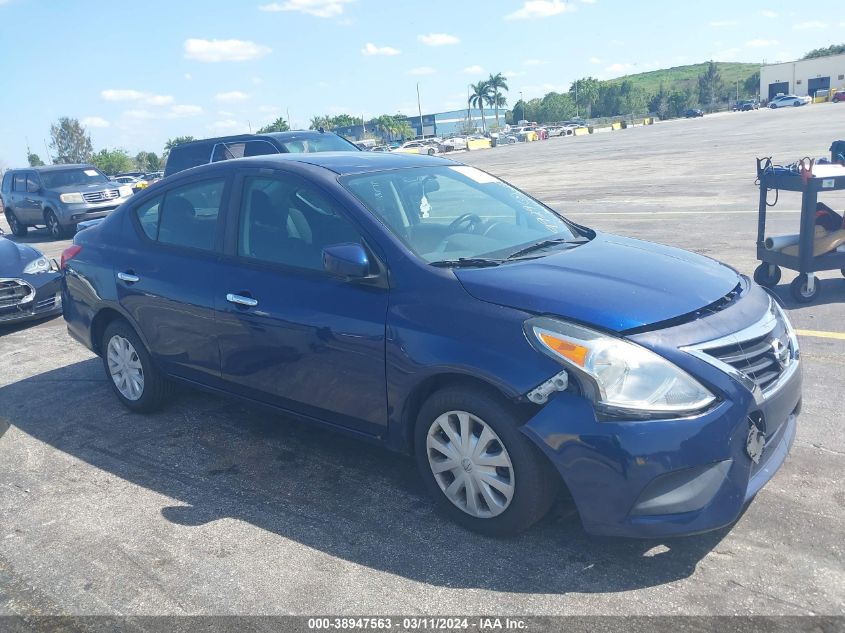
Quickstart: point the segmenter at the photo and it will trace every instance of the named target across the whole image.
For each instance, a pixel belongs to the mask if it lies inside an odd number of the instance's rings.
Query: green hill
[[[667,90],[697,89],[698,77],[706,72],[709,61],[697,64],[687,65],[628,75],[609,80],[608,84],[617,84],[627,80],[632,82],[636,88],[640,88],[648,94],[653,94],[659,91],[661,82]],[[742,83],[752,75],[760,70],[760,64],[749,63],[717,62],[717,67],[723,81],[726,86],[734,85],[738,80],[740,84],[740,91],[742,94]]]

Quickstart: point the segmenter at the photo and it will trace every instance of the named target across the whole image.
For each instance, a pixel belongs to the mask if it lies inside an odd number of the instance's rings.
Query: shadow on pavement
[[[433,585],[531,593],[618,592],[671,582],[692,575],[698,562],[725,536],[727,530],[681,539],[650,541],[594,538],[584,534],[572,505],[562,501],[543,522],[516,538],[494,539],[467,532],[437,514],[424,494],[411,459],[233,401],[188,391],[160,414],[141,416],[122,409],[108,386],[99,359],[89,359],[0,388],[0,409],[11,424],[33,437],[109,473],[182,502],[159,510],[164,520],[184,526],[195,526],[229,516],[339,558]]]

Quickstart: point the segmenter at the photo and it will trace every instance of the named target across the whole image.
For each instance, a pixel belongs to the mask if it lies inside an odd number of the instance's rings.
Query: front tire
[[[101,342],[100,349],[105,370],[113,390],[122,404],[130,410],[138,412],[150,412],[158,409],[172,397],[173,386],[154,365],[150,356],[136,332],[126,321],[119,319],[109,324],[105,331]]]
[[[13,235],[17,237],[23,237],[27,235],[28,231],[28,227],[20,223],[13,211],[7,210],[5,212],[5,216]]]
[[[47,210],[45,214],[45,222],[49,233],[53,239],[61,239],[65,236],[66,232],[59,222],[58,218],[53,210]]]
[[[514,534],[526,529],[543,517],[553,502],[558,482],[558,476],[541,452],[518,430],[520,419],[507,401],[479,390],[455,387],[438,391],[425,402],[419,413],[415,431],[415,450],[418,466],[426,488],[443,512],[456,522],[471,530],[489,535],[500,536]]]

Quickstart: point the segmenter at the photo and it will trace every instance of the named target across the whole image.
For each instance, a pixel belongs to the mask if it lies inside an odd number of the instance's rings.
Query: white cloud
[[[189,81],[192,79],[192,75],[189,73],[185,73],[184,75],[184,79]]]
[[[277,114],[281,112],[281,108],[277,106],[267,105],[259,106],[258,111],[263,113],[270,114]]]
[[[253,76],[251,79],[252,84],[255,85],[259,85],[263,84],[264,81],[262,77],[257,76]]]
[[[536,59],[528,59],[524,61],[523,60],[523,65],[526,66],[532,67],[533,66],[539,66],[548,63],[546,60]]]
[[[127,101],[132,101],[148,105],[157,106],[168,105],[173,102],[173,97],[168,95],[158,95],[131,89],[107,89],[100,92],[101,96],[104,100],[116,102]]]
[[[224,119],[213,122],[206,127],[214,132],[245,131],[247,126],[240,123],[233,119]]]
[[[176,118],[193,116],[197,116],[203,113],[202,107],[196,105],[182,104],[171,106],[169,114],[170,118]]]
[[[366,56],[393,56],[401,54],[399,50],[389,46],[379,47],[372,43],[368,43],[361,50],[362,54]]]
[[[217,112],[218,116],[223,117],[230,118],[236,115],[235,114],[235,113],[228,111],[220,110]]]
[[[106,120],[100,117],[96,116],[88,116],[81,120],[82,125],[87,127],[98,128],[106,128],[110,126],[110,123]]]
[[[423,35],[419,35],[418,40],[424,44],[431,46],[435,46],[454,45],[459,43],[460,39],[456,36],[444,33],[430,33]]]
[[[184,53],[186,58],[202,62],[245,61],[259,58],[271,52],[270,48],[251,41],[234,39],[222,40],[211,40],[190,38],[184,41]]]
[[[606,73],[617,74],[624,74],[633,68],[634,65],[630,63],[615,63],[605,68]]]
[[[777,18],[779,14],[777,12],[769,10],[763,10],[759,13],[764,17],[772,19],[773,18]]]
[[[758,48],[769,47],[774,46],[779,44],[778,40],[770,39],[772,40],[762,39],[754,39],[746,42],[746,47],[753,48]]]
[[[602,60],[596,57],[590,57],[588,61],[592,64],[600,64]]]
[[[472,65],[463,69],[463,73],[470,74],[479,74],[484,72],[484,68],[479,65]]]
[[[249,97],[248,94],[241,91],[233,91],[217,93],[214,97],[216,101],[225,103],[246,101]]]
[[[736,26],[738,22],[731,20],[720,20],[716,21],[712,21],[708,24],[712,27],[729,27]]]
[[[284,2],[274,2],[267,4],[258,6],[258,10],[266,12],[274,12],[293,11],[322,18],[331,18],[336,17],[342,14],[344,9],[344,5],[349,3],[353,0],[288,0]]]
[[[509,70],[507,70],[503,73],[505,77],[510,78],[524,76],[526,73],[523,71]]]
[[[558,0],[525,0],[522,8],[505,16],[505,19],[511,20],[516,19],[533,19],[546,18],[567,12],[576,10],[576,5]]]
[[[413,68],[407,72],[411,75],[421,76],[432,75],[436,73],[436,71],[434,68],[427,66],[420,67]]]
[[[827,23],[817,20],[813,20],[811,21],[807,21],[796,24],[793,28],[797,30],[818,29],[823,29],[827,28]]]
[[[598,1],[596,0],[579,0],[584,4],[594,4]]]

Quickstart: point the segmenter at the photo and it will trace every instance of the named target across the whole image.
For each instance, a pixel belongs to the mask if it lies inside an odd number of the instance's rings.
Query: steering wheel
[[[456,233],[465,223],[470,231],[473,231],[475,226],[483,225],[483,221],[481,217],[474,213],[464,213],[451,222],[448,228],[449,233]]]

